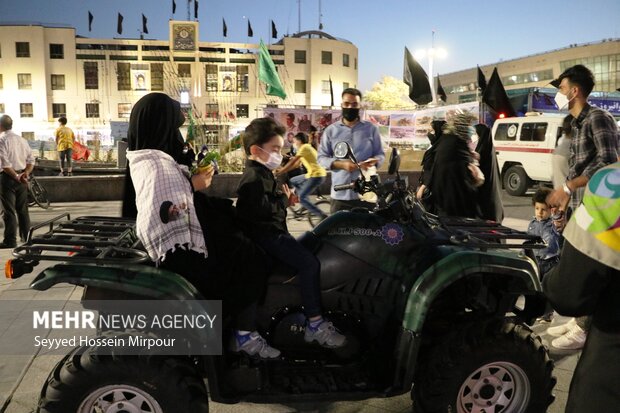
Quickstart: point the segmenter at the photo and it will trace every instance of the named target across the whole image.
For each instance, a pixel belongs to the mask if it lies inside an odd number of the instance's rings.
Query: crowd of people
[[[334,157],[335,144],[346,141],[352,147],[362,171],[380,167],[385,158],[377,126],[360,118],[362,93],[350,87],[342,91],[342,117],[318,134],[305,119],[300,120],[285,163],[283,159],[287,129],[269,116],[252,120],[243,133],[243,147],[247,160],[237,191],[237,202],[206,195],[204,190],[210,186],[218,167],[191,171],[209,152],[204,145],[197,156],[192,145],[184,141],[179,129],[185,120],[179,103],[163,93],[148,93],[132,107],[128,133],[128,161],[122,215],[136,219],[137,233],[151,259],[160,267],[170,269],[189,280],[206,299],[220,299],[233,327],[230,349],[267,360],[279,357],[281,352],[269,344],[258,331],[255,318],[257,306],[266,291],[266,281],[274,262],[281,261],[292,267],[297,275],[306,321],[304,340],[329,348],[343,347],[347,340],[322,313],[318,259],[289,233],[286,222],[286,208],[298,199],[309,212],[324,217],[308,198],[325,180],[328,170],[331,174],[331,212],[372,206],[353,191],[335,191],[333,186],[354,181],[361,172],[351,160]],[[559,335],[550,345],[558,349],[583,349],[570,389],[567,412],[602,411],[620,404],[620,371],[604,367],[620,360],[620,237],[618,216],[620,212],[620,137],[615,119],[607,112],[589,105],[587,99],[594,86],[594,77],[588,68],[578,64],[561,73],[556,101],[559,109],[568,111],[554,156],[554,189],[538,188],[532,198],[534,216],[528,226],[528,233],[539,236],[547,246],[535,252],[540,276],[550,305],[541,322],[551,322],[554,312],[575,317],[568,324],[551,327],[548,334]],[[416,195],[427,211],[442,217],[465,217],[501,222],[504,218],[499,170],[489,128],[469,113],[457,113],[447,119],[434,119],[429,138],[432,145],[422,160],[422,172]],[[26,140],[12,131],[12,119],[6,115],[0,117],[1,200],[4,213],[4,238],[0,248],[15,248],[18,234],[24,241],[28,231],[27,182],[35,162]],[[62,175],[72,175],[71,152],[75,137],[64,117],[59,119],[56,141]],[[306,172],[290,178],[293,189],[276,178],[303,166]]]

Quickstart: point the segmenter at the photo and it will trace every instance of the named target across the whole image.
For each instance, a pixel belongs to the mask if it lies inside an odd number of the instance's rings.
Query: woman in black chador
[[[477,191],[468,165],[474,161],[473,154],[470,150],[468,144],[473,134],[473,129],[471,125],[475,118],[470,113],[460,113],[451,118],[444,127],[435,152],[430,186],[438,216],[453,216],[475,218],[479,215],[477,203]]]
[[[476,148],[476,152],[480,155],[479,166],[485,177],[485,181],[478,189],[478,204],[480,211],[480,218],[494,221],[501,223],[504,216],[503,205],[501,197],[501,182],[495,149],[491,137],[490,129],[485,124],[476,124],[475,129],[479,139]]]

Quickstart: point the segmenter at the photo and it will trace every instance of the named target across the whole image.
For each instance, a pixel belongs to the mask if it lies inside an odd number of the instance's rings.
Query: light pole
[[[434,38],[435,32],[433,29],[432,33],[432,37],[431,48],[427,49],[423,49],[417,50],[414,54],[415,59],[419,61],[425,57],[429,58],[428,59],[428,73],[431,92],[432,98],[431,105],[434,105],[437,101],[434,83],[433,66],[435,57],[441,58],[445,58],[447,55],[447,51],[442,48],[434,48]]]

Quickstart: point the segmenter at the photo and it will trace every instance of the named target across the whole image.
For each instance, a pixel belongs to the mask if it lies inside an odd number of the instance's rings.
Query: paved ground
[[[21,413],[34,412],[41,388],[47,376],[60,357],[56,356],[40,355],[34,357],[0,355],[0,413]],[[276,404],[260,405],[245,403],[238,405],[211,404],[211,411],[223,413],[232,413],[252,411],[253,413],[272,412],[336,412],[340,413],[359,412],[410,412],[410,401],[408,395],[387,399],[373,399],[356,402],[322,403],[283,405]],[[17,280],[0,279],[0,300],[79,299],[82,290],[78,287],[63,285],[55,287],[45,292],[37,292],[28,288],[34,275],[29,275]],[[120,202],[98,202],[96,203],[69,203],[53,205],[51,209],[44,211],[38,208],[31,208],[31,217],[34,225],[61,213],[68,212],[71,216],[94,215],[119,216]],[[570,352],[563,354],[552,354],[556,362],[555,374],[559,380],[555,389],[556,401],[548,411],[552,413],[563,413],[570,381],[578,356],[578,352]],[[503,224],[519,229],[524,229],[531,213],[528,198],[505,197],[507,219]],[[308,229],[306,222],[293,222],[291,224],[293,232],[298,234]],[[533,328],[545,341],[549,339],[544,333],[547,326],[538,325]],[[10,250],[0,250],[0,258],[2,263],[12,256]],[[3,328],[0,320],[0,337],[4,336]],[[554,325],[562,320],[559,318],[554,321]]]

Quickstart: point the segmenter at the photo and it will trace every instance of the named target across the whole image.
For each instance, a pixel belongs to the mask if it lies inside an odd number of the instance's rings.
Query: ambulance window
[[[518,125],[517,123],[501,123],[503,124],[498,124],[497,128],[495,132],[494,141],[515,141],[517,133]]]
[[[532,141],[541,142],[545,141],[546,132],[548,124],[546,123],[523,123],[520,136],[520,141]]]

